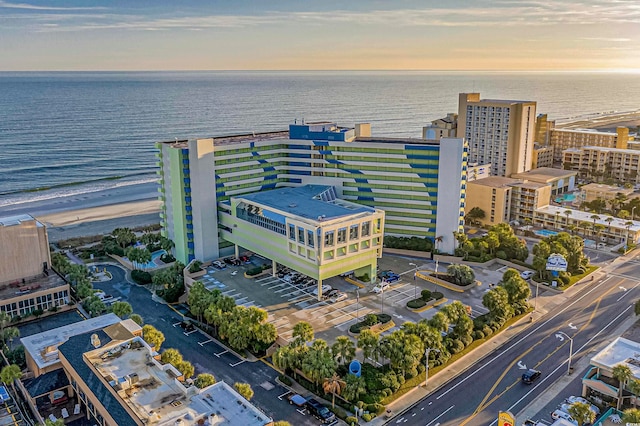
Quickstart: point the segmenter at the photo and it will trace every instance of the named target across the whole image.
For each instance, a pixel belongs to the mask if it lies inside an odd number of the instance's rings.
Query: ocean
[[[636,110],[640,96],[640,75],[619,73],[447,72],[396,71],[382,72],[253,72],[48,72],[0,73],[0,206],[101,190],[155,180],[155,142],[159,141],[286,129],[295,119],[336,121],[339,125],[350,126],[358,122],[371,122],[373,135],[420,137],[423,125],[457,110],[458,93],[475,91],[485,98],[533,100],[538,102],[537,111],[558,119],[599,112]]]

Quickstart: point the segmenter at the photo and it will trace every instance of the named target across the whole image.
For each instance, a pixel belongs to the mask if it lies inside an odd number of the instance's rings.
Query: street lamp
[[[428,362],[429,354],[431,351],[435,351],[439,353],[440,353],[440,350],[435,348],[426,348],[425,351],[425,383],[424,385],[426,389],[428,379],[429,367]]]
[[[634,214],[635,208],[638,206],[633,206],[632,209],[631,213],[632,219],[632,220],[636,220],[634,218]]]
[[[572,351],[573,343],[573,338],[561,331],[558,331],[556,335],[555,336],[560,339],[563,340],[563,336],[564,336],[570,340],[570,351],[568,361],[568,367],[567,374],[571,374],[571,367],[572,355],[573,349]]]
[[[414,263],[409,263],[409,265],[414,267],[414,272],[413,276],[414,284],[414,299],[417,299],[417,284],[416,275],[418,266]]]

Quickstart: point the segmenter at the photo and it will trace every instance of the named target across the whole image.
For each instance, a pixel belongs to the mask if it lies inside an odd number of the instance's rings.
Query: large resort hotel
[[[194,259],[206,261],[220,257],[220,245],[232,243],[320,280],[350,270],[375,268],[382,244],[382,235],[413,236],[437,240],[441,249],[450,252],[454,247],[453,231],[462,230],[464,211],[468,146],[463,138],[444,138],[439,141],[407,138],[372,137],[370,124],[358,124],[353,128],[340,127],[330,121],[290,125],[288,131],[250,134],[158,143],[162,208],[161,217],[164,234],[175,242],[175,257],[186,264]],[[282,188],[303,187],[296,191]]]

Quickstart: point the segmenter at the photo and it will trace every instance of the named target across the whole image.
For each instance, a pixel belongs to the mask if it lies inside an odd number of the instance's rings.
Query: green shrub
[[[480,340],[485,338],[483,331],[479,330],[475,330],[473,336],[474,340]]]
[[[394,393],[393,392],[390,388],[384,388],[382,391],[382,392],[385,396],[386,397],[390,396]]]
[[[259,267],[254,267],[246,271],[246,275],[249,276],[254,276],[259,274],[263,272],[263,271],[262,267],[258,266]]]
[[[364,321],[365,325],[372,326],[378,323],[378,316],[374,314],[367,314],[365,317]]]
[[[366,283],[370,282],[370,278],[369,274],[365,273],[365,274],[361,276],[357,276],[356,278],[361,281]]]
[[[366,422],[368,422],[372,420],[375,416],[371,413],[366,413],[361,416],[361,418]]]
[[[382,324],[384,324],[388,323],[392,319],[390,315],[386,314],[378,314],[377,317],[377,321]]]
[[[432,298],[431,291],[427,289],[425,289],[421,291],[421,296],[422,298],[425,302],[430,300]]]
[[[168,253],[164,254],[160,257],[160,259],[161,261],[168,264],[173,262],[176,260],[174,256]]]
[[[439,300],[443,298],[444,297],[443,293],[439,292],[433,292],[432,294],[432,298],[436,300]]]
[[[152,282],[152,277],[150,273],[145,271],[135,270],[134,269],[131,273],[131,278],[137,283],[143,285],[148,284]]]
[[[198,260],[195,260],[191,265],[189,268],[189,272],[192,273],[194,273],[200,271],[202,268],[202,262]]]
[[[422,307],[426,306],[426,302],[424,299],[420,298],[421,299],[416,299],[408,301],[406,304],[407,308],[414,309],[422,308]]]
[[[449,351],[453,354],[457,353],[463,350],[465,347],[464,343],[459,339],[452,339],[450,346],[448,347]]]
[[[383,405],[379,403],[375,403],[373,404],[369,404],[367,407],[367,411],[372,412],[370,413],[375,413],[378,415],[382,414],[385,410],[386,407]]]
[[[347,418],[346,416],[345,422],[350,426],[352,426],[357,425],[358,421],[358,420],[356,417],[352,416],[348,416]]]
[[[506,252],[502,250],[500,250],[496,252],[496,257],[500,259],[505,260],[508,258]]]
[[[288,376],[282,374],[278,376],[280,382],[288,386],[290,386],[292,385],[292,381],[291,380]]]
[[[462,335],[459,340],[463,343],[466,348],[468,346],[473,342],[474,338],[470,335]]]

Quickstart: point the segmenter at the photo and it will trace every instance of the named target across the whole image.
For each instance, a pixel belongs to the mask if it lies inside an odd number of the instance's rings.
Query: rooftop
[[[513,174],[512,177],[540,181],[546,181],[555,179],[560,178],[567,178],[571,176],[575,176],[577,173],[577,171],[567,170],[555,168],[547,167],[541,167],[539,168],[533,169],[525,172]]]
[[[22,214],[20,215],[8,216],[4,217],[0,217],[0,226],[13,226],[22,224],[24,222],[35,221],[37,227],[41,227],[45,226],[30,215],[26,214]]]
[[[583,191],[594,191],[616,193],[623,193],[628,195],[634,191],[633,188],[627,188],[610,185],[595,183],[588,183],[590,184],[583,185],[580,189]]]
[[[613,220],[609,226],[620,229],[626,229],[628,221],[633,224],[628,229],[634,233],[640,231],[640,221],[635,220],[621,219],[613,217],[613,216],[604,214],[595,214],[591,212],[587,212],[578,210],[568,209],[565,207],[561,207],[548,205],[544,207],[536,209],[536,212],[555,216],[556,212],[562,217],[566,217],[565,211],[570,211],[569,220],[577,220],[581,222],[587,222],[593,225],[594,221],[593,216],[598,216],[599,219],[596,219],[595,224],[601,224],[608,228],[610,223],[604,220],[612,216],[614,220]]]
[[[598,367],[610,370],[616,365],[621,364],[626,364],[631,370],[634,378],[640,379],[640,343],[635,342],[621,337],[618,337],[593,357],[591,359],[591,364]]]
[[[527,181],[522,181],[512,185],[513,187],[517,187],[531,189],[536,189],[541,188],[546,186],[550,186],[546,183]]]
[[[334,186],[314,185],[306,185],[298,187],[288,187],[254,193],[235,197],[236,198],[259,204],[296,216],[317,221],[329,220],[361,213],[374,213],[375,209],[337,198]]]
[[[145,424],[168,425],[179,424],[180,419],[191,425],[198,419],[209,419],[209,423],[214,425],[233,424],[240,424],[248,426],[258,426],[268,424],[271,420],[222,382],[201,390],[194,386],[186,387],[177,379],[181,374],[172,365],[160,363],[154,359],[152,350],[139,336],[125,341],[113,341],[89,352],[85,353],[86,363],[95,367],[94,374],[100,375],[116,393],[121,403],[127,405]]]
[[[521,182],[521,180],[506,177],[498,176],[490,176],[471,181],[469,184],[480,185],[496,188],[500,188],[509,187],[513,185]]]
[[[583,147],[576,150],[595,150],[605,152],[623,153],[625,154],[640,155],[640,151],[639,151],[635,149],[625,149],[609,147],[589,146],[583,146]]]
[[[0,300],[7,300],[15,297],[33,293],[33,294],[59,287],[67,286],[67,284],[53,269],[48,269],[46,272],[36,277],[30,277],[23,282],[19,281],[8,282],[0,285]]]
[[[570,129],[562,128],[554,128],[556,129],[552,129],[552,131],[556,131],[568,133],[584,133],[600,135],[612,137],[617,137],[617,132],[606,132],[595,129],[581,128]]]
[[[20,339],[25,349],[32,357],[40,369],[54,364],[59,361],[58,354],[58,347],[74,336],[101,329],[117,323],[121,321],[119,317],[112,313],[104,315],[68,325],[51,330],[29,336]]]

